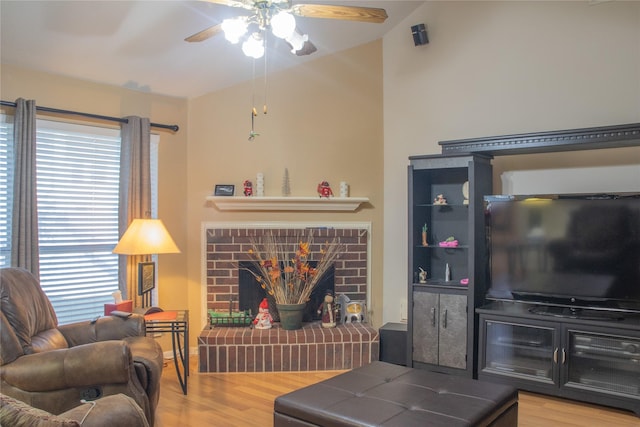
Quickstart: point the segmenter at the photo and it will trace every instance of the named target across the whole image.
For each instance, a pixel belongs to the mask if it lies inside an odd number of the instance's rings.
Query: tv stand
[[[521,389],[625,409],[633,411],[640,416],[640,315],[584,309],[572,310],[566,307],[538,306],[524,303],[500,301],[478,308],[479,326],[478,379],[510,384]]]
[[[551,306],[537,305],[528,309],[529,313],[545,316],[549,316],[587,320],[612,321],[622,321],[626,318],[623,313],[614,311],[588,309],[584,308]]]

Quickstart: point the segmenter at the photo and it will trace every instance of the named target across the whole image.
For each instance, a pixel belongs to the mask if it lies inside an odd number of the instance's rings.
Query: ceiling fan
[[[318,49],[309,41],[308,36],[300,32],[296,25],[294,15],[304,17],[333,19],[375,23],[383,23],[388,16],[385,10],[380,8],[318,4],[295,4],[290,0],[202,0],[207,2],[247,10],[249,14],[230,19],[226,19],[220,24],[214,25],[186,38],[186,42],[200,42],[208,39],[223,31],[229,42],[236,43],[244,39],[243,50],[248,57],[260,58],[264,53],[264,41],[266,29],[270,28],[276,36],[285,40],[292,49],[292,53],[299,56],[311,54]]]

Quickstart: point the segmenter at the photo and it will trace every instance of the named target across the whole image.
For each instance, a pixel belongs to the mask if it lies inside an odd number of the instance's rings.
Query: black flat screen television
[[[517,301],[546,306],[640,313],[640,194],[617,194],[611,195],[485,196],[486,233],[489,256],[487,299]]]

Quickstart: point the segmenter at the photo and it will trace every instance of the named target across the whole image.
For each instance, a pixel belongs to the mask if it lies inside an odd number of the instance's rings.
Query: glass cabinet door
[[[567,362],[567,376],[565,386],[571,387],[596,389],[616,394],[630,395],[640,398],[640,339],[574,331],[568,330],[568,336],[569,344]]]
[[[543,382],[554,383],[555,371],[558,350],[554,347],[555,337],[555,329],[551,328],[500,322],[487,319],[484,323],[486,341],[485,348],[483,372],[511,376],[523,377]]]

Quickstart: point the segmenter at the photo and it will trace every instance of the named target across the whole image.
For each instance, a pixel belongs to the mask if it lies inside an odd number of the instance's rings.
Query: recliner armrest
[[[130,379],[133,366],[133,358],[129,347],[124,341],[104,341],[65,349],[55,350],[23,356],[11,363],[0,367],[0,371],[3,381],[19,389],[30,392],[40,392],[56,390],[74,387],[82,387],[100,384],[110,384],[127,383]]]
[[[67,341],[70,347],[90,343],[109,340],[119,340],[126,337],[141,336],[146,336],[146,327],[143,315],[137,314],[133,314],[127,318],[112,316],[101,317],[94,321],[86,321],[57,326]]]
[[[109,395],[95,401],[82,404],[60,414],[56,415],[29,405],[24,402],[0,393],[0,418],[6,425],[19,426],[56,426],[109,427],[116,426],[139,427],[149,427],[144,411],[137,405],[134,399],[123,394]]]
[[[123,394],[118,394],[104,397],[94,402],[95,406],[87,409],[87,404],[82,405],[65,412],[63,416],[75,419],[84,420],[81,427],[111,427],[115,426],[140,427],[149,427],[144,411],[140,408],[132,398]]]

